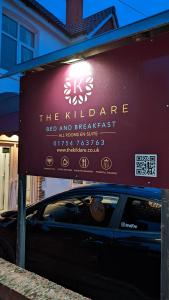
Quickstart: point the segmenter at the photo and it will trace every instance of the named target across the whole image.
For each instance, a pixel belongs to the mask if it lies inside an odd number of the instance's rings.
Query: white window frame
[[[33,53],[33,58],[37,56],[37,52],[38,36],[39,34],[35,28],[26,21],[25,22],[18,17],[20,16],[17,16],[10,11],[6,9],[3,9],[2,12],[2,16],[5,15],[17,23],[17,36],[16,38],[3,30],[2,29],[2,22],[1,25],[1,36],[0,38],[2,38],[2,33],[10,38],[11,38],[17,42],[17,55],[16,62],[17,64],[22,62],[21,59],[21,47],[23,46],[29,50],[31,50]],[[20,27],[22,26],[34,34],[34,47],[32,47],[26,44],[20,40]],[[5,69],[3,68],[0,66],[1,69]],[[1,48],[2,50],[2,47]]]

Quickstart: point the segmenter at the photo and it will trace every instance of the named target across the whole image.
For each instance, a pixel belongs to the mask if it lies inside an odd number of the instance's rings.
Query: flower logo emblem
[[[77,79],[69,77],[66,78],[64,85],[64,97],[66,101],[68,101],[69,104],[76,105],[80,104],[80,105],[86,102],[87,102],[89,96],[91,96],[93,91],[93,76],[91,75],[89,75],[84,78]]]

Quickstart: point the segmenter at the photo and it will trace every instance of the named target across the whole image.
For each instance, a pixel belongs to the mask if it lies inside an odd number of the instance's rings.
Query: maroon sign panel
[[[169,188],[169,49],[169,34],[164,34],[154,39],[136,43],[131,45],[112,50],[80,62],[73,64],[63,64],[56,69],[41,72],[23,77],[21,84],[21,117],[20,140],[19,173],[33,175],[63,178],[82,179],[96,181]]]

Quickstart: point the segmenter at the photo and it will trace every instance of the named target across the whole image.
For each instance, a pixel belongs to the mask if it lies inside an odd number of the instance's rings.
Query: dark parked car
[[[107,184],[95,184],[75,189],[53,196],[27,208],[26,215],[27,228],[26,251],[26,268],[65,286],[75,290],[94,299],[138,299],[160,299],[160,250],[161,236],[160,232],[161,218],[161,191],[157,189]],[[13,211],[1,214],[0,223],[0,255],[8,260],[14,261],[16,244],[16,226],[17,212]]]

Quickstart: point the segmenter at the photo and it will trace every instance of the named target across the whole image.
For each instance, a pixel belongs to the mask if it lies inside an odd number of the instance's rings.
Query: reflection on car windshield
[[[108,226],[113,213],[114,209],[120,197],[116,196],[109,196],[97,195],[78,198],[80,197],[73,198],[66,200],[58,200],[55,202],[48,204],[45,209],[43,215],[43,219],[58,222],[62,222],[79,224],[99,226]]]

